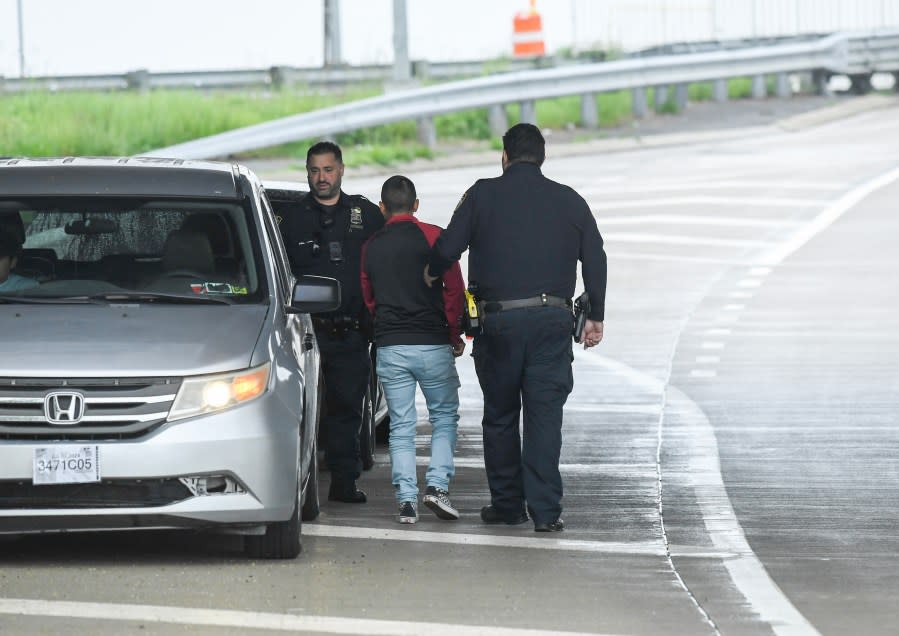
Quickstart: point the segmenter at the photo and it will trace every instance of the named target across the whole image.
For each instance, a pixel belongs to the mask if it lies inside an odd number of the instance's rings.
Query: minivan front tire
[[[296,495],[293,512],[290,518],[286,521],[267,524],[265,535],[244,535],[244,550],[246,555],[251,558],[268,559],[294,559],[302,552],[300,508],[301,489],[298,475]]]

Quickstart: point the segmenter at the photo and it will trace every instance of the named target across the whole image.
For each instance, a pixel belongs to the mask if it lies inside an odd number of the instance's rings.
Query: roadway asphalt
[[[591,203],[608,246],[610,276],[605,340],[597,349],[575,352],[575,387],[566,410],[563,456],[566,531],[561,535],[539,536],[529,527],[484,527],[476,513],[487,500],[479,426],[480,397],[469,356],[458,361],[463,386],[457,476],[450,490],[463,519],[446,523],[426,514],[414,528],[397,525],[385,447],[360,483],[371,499],[365,506],[324,503],[319,521],[305,525],[304,553],[296,562],[245,561],[237,538],[175,533],[104,534],[32,537],[0,544],[0,634],[38,633],[103,634],[259,633],[530,634],[556,632],[602,634],[893,634],[899,632],[899,568],[898,433],[899,359],[895,200],[899,197],[899,102],[879,97],[873,110],[791,126],[775,124],[693,132],[690,144],[673,131],[629,148],[604,139],[591,149],[550,147],[545,173],[576,188]],[[476,179],[498,173],[498,156],[486,166],[471,159],[463,167],[402,168],[418,185],[423,220],[445,225],[461,192]],[[376,198],[383,174],[348,173],[346,189]],[[428,425],[420,407],[420,477],[426,461]],[[266,176],[302,178],[281,166]]]

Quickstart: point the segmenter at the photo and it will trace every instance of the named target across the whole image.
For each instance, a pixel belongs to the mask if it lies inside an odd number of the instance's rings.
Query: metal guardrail
[[[93,75],[16,78],[0,77],[0,94],[39,91],[105,91],[171,89],[189,88],[196,89],[238,89],[306,85],[315,87],[330,86],[341,86],[353,83],[383,83],[392,79],[394,67],[373,65],[306,68],[279,66],[266,69],[156,73],[140,70],[118,75]],[[418,61],[412,63],[412,75],[418,79],[450,79],[477,76],[500,71],[512,71],[556,66],[564,62],[552,57],[532,59],[506,59],[494,61],[469,61],[433,63]]]
[[[645,90],[650,87],[684,86],[692,82],[719,81],[737,77],[761,78],[772,73],[783,77],[777,86],[789,86],[786,74],[825,69],[838,74],[851,67],[849,53],[851,40],[847,35],[837,34],[813,42],[693,54],[650,57],[535,71],[521,71],[397,92],[272,121],[152,151],[145,155],[195,159],[219,157],[300,140],[326,137],[339,133],[404,120],[418,120],[426,128],[430,118],[436,115],[491,106],[505,118],[504,104],[521,103],[523,121],[535,120],[533,101],[569,95],[581,95],[593,100],[598,93],[631,89],[635,90],[635,104],[645,103]],[[899,47],[892,53],[899,59]],[[680,92],[686,100],[686,90]]]

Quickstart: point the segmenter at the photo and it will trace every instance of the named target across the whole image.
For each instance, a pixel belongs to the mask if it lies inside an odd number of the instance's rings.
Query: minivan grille
[[[181,378],[0,378],[0,439],[37,440],[43,439],[66,440],[94,440],[134,438],[146,433],[165,421],[181,383]],[[73,415],[81,418],[76,424],[69,421]],[[70,401],[73,394],[78,396],[76,406]],[[53,394],[59,394],[59,398],[54,401]]]
[[[74,509],[83,508],[144,507],[169,505],[193,497],[187,487],[176,478],[152,480],[104,480],[100,483],[78,484],[34,485],[30,483],[0,481],[0,509],[11,509],[32,508],[36,509],[59,508]]]

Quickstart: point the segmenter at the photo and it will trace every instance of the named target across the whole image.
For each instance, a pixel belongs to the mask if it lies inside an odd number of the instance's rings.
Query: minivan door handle
[[[308,351],[312,350],[314,346],[314,338],[312,334],[307,333],[304,338],[303,343],[303,350]]]

